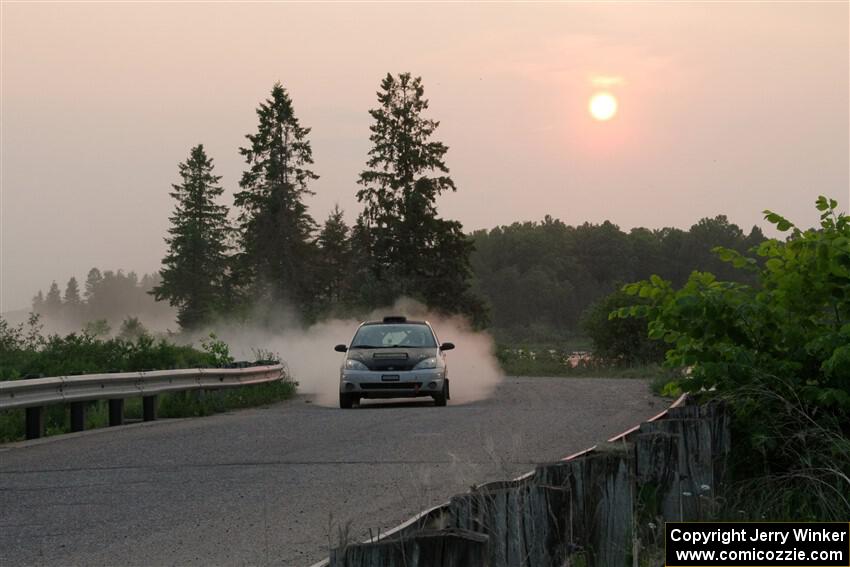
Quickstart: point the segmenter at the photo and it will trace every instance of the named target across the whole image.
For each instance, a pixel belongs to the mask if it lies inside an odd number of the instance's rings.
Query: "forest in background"
[[[610,222],[572,226],[550,216],[539,222],[526,222],[477,231],[468,236],[475,248],[471,254],[472,291],[481,298],[490,317],[488,328],[501,343],[552,344],[584,335],[582,321],[595,303],[627,282],[644,279],[655,273],[681,287],[693,270],[709,271],[726,280],[745,282],[747,277],[711,252],[712,247],[721,246],[744,253],[766,240],[758,226],[746,232],[722,215],[702,219],[687,230],[669,227],[660,229],[636,228],[626,232]],[[161,281],[157,274],[138,276],[134,273],[91,268],[81,287],[73,276],[62,288],[55,282],[34,297],[33,311],[42,315],[47,327],[74,330],[86,327],[120,333],[126,320],[134,319],[151,329],[177,328],[173,310],[164,302],[156,302],[149,292]]]
[[[711,271],[720,277],[740,281],[748,276],[737,273],[711,253],[713,247],[720,246],[744,252],[761,243],[766,237],[757,226],[746,232],[722,215],[712,218],[703,218],[687,230],[669,227],[660,229],[636,228],[626,232],[610,222],[572,226],[547,216],[543,221],[520,223],[474,232],[471,236],[475,249],[471,257],[473,288],[483,299],[489,310],[491,330],[500,343],[553,343],[584,334],[582,322],[592,305],[628,282],[647,278],[654,273],[681,286],[693,270]]]
[[[76,276],[71,276],[63,288],[55,280],[45,290],[39,290],[33,298],[31,312],[40,316],[41,321],[50,332],[65,333],[84,330],[95,336],[110,336],[116,334],[132,334],[143,326],[159,331],[176,330],[174,323],[174,310],[166,303],[156,301],[150,293],[161,280],[159,274],[143,274],[140,278],[135,271],[104,270],[94,267],[89,270],[81,286]]]

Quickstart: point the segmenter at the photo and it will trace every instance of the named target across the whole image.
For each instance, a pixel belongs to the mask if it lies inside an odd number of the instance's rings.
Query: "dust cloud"
[[[451,399],[453,403],[468,403],[489,397],[503,378],[503,374],[494,355],[494,343],[489,334],[472,330],[464,318],[455,316],[448,317],[429,312],[423,304],[407,299],[400,299],[391,307],[376,310],[360,318],[326,320],[305,328],[295,326],[293,313],[279,308],[280,318],[289,320],[283,331],[273,332],[248,325],[218,325],[215,331],[217,336],[229,345],[232,355],[238,360],[254,360],[259,349],[278,354],[287,365],[293,379],[299,383],[299,393],[311,395],[318,404],[330,406],[338,404],[339,371],[343,355],[332,350],[336,344],[349,344],[357,325],[364,320],[381,318],[386,315],[403,315],[413,319],[424,319],[430,322],[441,342],[454,342],[456,349],[446,354],[451,384]]]

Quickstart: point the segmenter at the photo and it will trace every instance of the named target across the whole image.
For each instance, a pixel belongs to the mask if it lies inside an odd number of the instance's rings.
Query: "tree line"
[[[372,109],[371,146],[363,172],[359,175],[357,197],[363,207],[354,226],[348,227],[338,206],[319,227],[303,202],[316,178],[308,129],[296,117],[292,99],[280,83],[275,84],[269,97],[257,107],[258,127],[239,151],[246,165],[234,197],[235,222],[231,222],[231,209],[218,201],[224,190],[202,143],[192,148],[186,161],[179,165],[180,180],[170,192],[176,203],[166,241],[168,245],[159,283],[151,290],[157,300],[165,300],[178,309],[178,322],[182,329],[200,328],[220,317],[272,315],[271,310],[256,307],[282,304],[294,307],[307,322],[332,314],[386,305],[402,295],[416,298],[435,310],[466,314],[481,322],[484,318],[483,304],[470,290],[470,241],[458,222],[439,217],[435,201],[442,192],[456,190],[444,158],[449,148],[432,137],[440,122],[423,116],[428,107],[421,78],[404,73],[386,76],[381,83],[376,108]]]
[[[140,320],[162,320],[172,313],[169,307],[155,301],[150,293],[161,281],[159,274],[144,274],[140,277],[132,271],[126,273],[122,270],[101,270],[95,267],[90,269],[81,289],[78,279],[72,276],[62,291],[56,281],[51,282],[46,293],[41,290],[32,299],[32,311],[51,324],[51,328],[57,326],[67,331],[75,330],[85,327],[92,335],[99,336],[109,335],[113,329],[120,329],[123,334],[133,336],[142,332]]]
[[[766,236],[755,226],[747,234],[724,215],[712,218],[703,218],[687,230],[669,227],[660,229],[634,228],[627,232],[609,222],[571,226],[549,216],[541,222],[526,222],[473,232],[472,239],[475,251],[471,258],[474,276],[473,289],[486,300],[496,336],[504,341],[544,342],[586,332],[584,321],[602,312],[594,306],[626,283],[657,274],[681,286],[693,270],[711,271],[721,277],[735,281],[745,281],[748,276],[722,262],[712,252],[712,247],[721,246],[744,253],[764,241]]]
[[[616,291],[623,283],[648,278],[654,273],[681,286],[693,270],[709,271],[726,280],[748,283],[748,275],[720,260],[710,249],[721,246],[744,253],[766,240],[758,226],[746,232],[722,215],[702,219],[686,230],[670,227],[659,229],[636,228],[626,232],[610,222],[572,226],[548,216],[539,222],[525,222],[472,232],[464,244],[470,247],[471,293],[476,294],[490,319],[490,329],[504,342],[550,342],[577,334],[594,335],[605,332],[612,340],[634,341],[636,337],[618,326],[634,326],[636,322],[607,322],[607,313],[632,301]],[[74,277],[69,280],[63,297],[55,282],[46,297],[40,292],[34,299],[33,310],[50,318],[67,317],[74,325],[105,318],[114,328],[128,313],[143,319],[160,314],[163,307],[146,294],[163,283],[159,274],[146,274],[139,278],[132,272],[91,269],[81,292]],[[352,260],[361,236],[345,224],[342,211],[336,207],[315,236],[313,274],[315,300],[324,302],[324,312],[344,312],[359,294],[370,294],[373,304],[390,304],[394,294],[415,294],[415,289],[380,289],[369,271]],[[186,281],[187,285],[207,286],[209,281]],[[625,347],[616,346],[611,352],[621,352]],[[658,346],[652,342],[653,358]],[[227,286],[223,276],[218,285]]]

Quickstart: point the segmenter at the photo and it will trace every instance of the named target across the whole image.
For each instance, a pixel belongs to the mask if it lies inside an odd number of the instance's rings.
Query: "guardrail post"
[[[109,410],[109,426],[118,426],[123,424],[123,419],[124,399],[110,399],[108,404]]]
[[[25,411],[25,433],[26,439],[36,439],[43,436],[45,427],[44,413],[44,407],[40,406],[35,407],[28,407]]]
[[[152,421],[156,420],[157,395],[150,395],[148,396],[143,396],[143,421]]]
[[[70,402],[70,421],[71,431],[74,432],[82,431],[85,429],[86,411],[86,402]]]

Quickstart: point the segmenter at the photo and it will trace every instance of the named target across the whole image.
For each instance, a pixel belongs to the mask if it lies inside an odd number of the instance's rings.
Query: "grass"
[[[496,355],[504,372],[509,375],[520,376],[606,377],[650,379],[661,378],[668,382],[673,373],[656,363],[640,364],[620,364],[596,360],[589,357],[576,357],[573,350],[557,349],[549,345],[534,345],[515,348],[502,346],[498,347]]]
[[[260,384],[228,389],[170,393],[158,396],[157,418],[177,418],[206,416],[235,409],[262,406],[291,398],[295,394],[297,384],[289,379],[276,382]],[[25,409],[0,411],[0,443],[22,440],[25,436],[24,424]],[[47,406],[45,418],[45,436],[57,435],[70,432],[70,414],[67,403]],[[104,400],[89,402],[86,413],[86,430],[108,426],[108,403]],[[126,398],[124,406],[124,416],[127,421],[142,420],[142,398]]]
[[[589,357],[575,358],[575,351],[563,347],[559,350],[553,345],[536,345],[519,348],[501,346],[497,347],[496,354],[502,369],[508,376],[549,377],[613,378],[650,380],[650,390],[655,394],[667,398],[677,398],[682,392],[674,380],[682,375],[679,371],[668,369],[657,363],[637,364],[620,364],[596,360]]]

